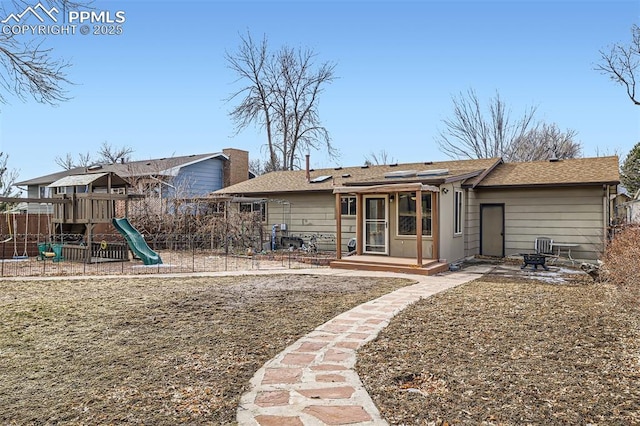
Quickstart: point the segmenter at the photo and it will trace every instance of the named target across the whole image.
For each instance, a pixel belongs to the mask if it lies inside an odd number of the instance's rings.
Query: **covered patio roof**
[[[405,192],[423,191],[436,192],[440,191],[438,187],[432,185],[428,185],[417,182],[410,183],[384,184],[379,185],[361,186],[343,186],[334,188],[333,193],[336,194],[367,194],[382,193]]]

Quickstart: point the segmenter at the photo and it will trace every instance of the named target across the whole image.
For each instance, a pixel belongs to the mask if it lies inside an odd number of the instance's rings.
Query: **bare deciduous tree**
[[[95,159],[90,152],[82,153],[78,153],[75,159],[72,153],[66,153],[65,156],[59,156],[55,158],[55,163],[64,169],[69,170],[78,167],[86,167],[92,164],[112,164],[122,160],[126,162],[131,161],[131,155],[134,151],[132,147],[124,146],[117,148],[105,141],[101,145],[97,152]]]
[[[109,142],[104,141],[101,145],[97,153],[98,157],[96,162],[107,164],[111,163],[115,163],[119,161],[130,161],[131,155],[134,151],[131,147],[125,146],[119,148],[112,146]]]
[[[66,170],[70,170],[77,167],[86,167],[92,164],[91,154],[89,152],[85,153],[77,153],[77,159],[74,159],[72,153],[67,153],[64,157],[60,156],[56,157],[54,161],[59,166]]]
[[[8,168],[8,154],[0,152],[0,196],[5,197],[15,197],[19,196],[21,191],[15,188],[14,185],[18,177],[18,170]],[[7,203],[0,203],[0,211],[5,211],[8,207]]]
[[[386,150],[382,149],[378,153],[372,152],[370,154],[365,156],[365,165],[382,165],[395,163],[397,162]]]
[[[640,65],[640,27],[634,24],[631,29],[632,35],[632,39],[630,45],[626,45],[618,43],[610,46],[608,50],[600,50],[600,56],[601,62],[596,65],[595,69],[606,75],[616,83],[624,86],[627,94],[631,101],[636,105],[640,105],[640,94],[636,93],[637,80],[640,76],[638,73]]]
[[[64,86],[70,83],[65,72],[71,64],[63,59],[57,59],[52,56],[52,50],[43,46],[42,40],[30,39],[25,36],[12,34],[11,31],[0,34],[0,86],[4,89],[0,93],[0,103],[7,103],[7,94],[12,94],[25,101],[30,96],[38,102],[54,105],[68,99]],[[64,0],[51,0],[44,2],[50,6],[65,10],[70,7],[77,8],[87,7],[91,2],[76,2]],[[30,2],[15,0],[9,3],[18,12],[28,6],[33,6]],[[6,16],[8,7],[2,7],[2,11]]]
[[[2,72],[0,72],[0,83],[5,91],[12,93],[25,101],[28,94],[41,103],[55,104],[68,99],[63,85],[69,83],[65,71],[69,64],[63,60],[54,59],[50,56],[51,50],[42,48],[40,44],[29,43],[25,44],[18,42],[15,36],[2,34],[0,38],[0,64],[2,64]],[[0,102],[7,103],[5,95],[0,93]]]
[[[264,173],[264,167],[263,162],[259,159],[251,159],[249,162],[249,170],[255,174],[260,175]]]
[[[504,160],[509,162],[545,160],[553,158],[563,159],[580,157],[582,148],[580,143],[575,140],[577,133],[575,130],[568,129],[562,132],[556,124],[547,124],[545,123],[530,130],[525,134],[512,142],[509,152],[504,155]]]
[[[318,111],[319,96],[322,92],[325,85],[331,83],[335,78],[334,74],[335,64],[325,62],[316,67],[314,61],[316,54],[308,49],[293,49],[285,46],[273,54],[269,52],[266,36],[260,43],[255,43],[250,34],[241,37],[241,43],[236,53],[227,53],[226,58],[228,65],[245,85],[230,96],[227,101],[241,99],[240,103],[229,113],[239,132],[251,124],[257,124],[265,129],[267,138],[266,147],[268,158],[264,166],[265,171],[282,170],[290,170],[298,166],[302,157],[301,153],[314,149],[325,148],[331,157],[336,155],[327,130],[321,124]]]
[[[453,158],[486,158],[501,157],[510,152],[511,145],[514,140],[521,138],[532,128],[536,108],[532,107],[526,110],[518,120],[512,121],[509,110],[498,94],[490,101],[487,115],[483,110],[481,103],[474,90],[470,89],[466,94],[460,93],[457,97],[453,97],[453,118],[443,120],[446,129],[440,131],[436,139],[441,151]]]

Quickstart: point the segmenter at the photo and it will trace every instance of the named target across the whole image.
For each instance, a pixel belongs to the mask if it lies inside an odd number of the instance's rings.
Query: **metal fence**
[[[210,241],[190,235],[164,235],[146,239],[148,246],[160,256],[162,263],[147,265],[132,252],[119,234],[98,234],[93,236],[92,244],[88,245],[75,235],[59,235],[54,238],[43,234],[15,234],[10,238],[3,238],[0,242],[0,277],[74,276],[91,275],[121,275],[244,271],[248,270],[310,268],[327,266],[331,260],[335,258],[335,252],[318,250],[314,247],[287,247],[274,250],[261,250],[233,245],[231,239],[225,246],[212,245]]]

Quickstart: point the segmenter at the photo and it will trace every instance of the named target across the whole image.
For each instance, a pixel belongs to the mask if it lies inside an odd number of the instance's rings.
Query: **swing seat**
[[[64,260],[64,258],[62,255],[62,245],[58,244],[40,243],[38,245],[38,260],[43,260],[50,259],[54,262],[58,262]]]
[[[37,248],[38,246],[38,254],[37,259],[40,260],[44,260],[47,256],[44,254],[50,252],[49,245],[48,243],[38,243]]]

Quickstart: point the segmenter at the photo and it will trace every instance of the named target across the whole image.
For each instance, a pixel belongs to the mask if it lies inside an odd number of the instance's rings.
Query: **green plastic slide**
[[[145,265],[154,265],[163,263],[159,254],[154,251],[149,247],[144,238],[130,223],[127,218],[113,218],[112,222],[117,231],[123,235],[132,251],[142,260]]]

